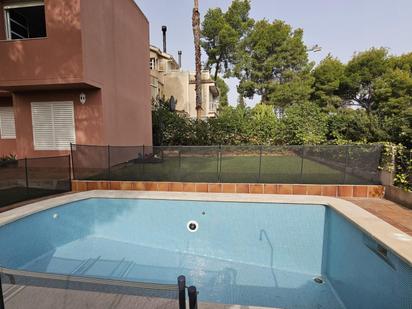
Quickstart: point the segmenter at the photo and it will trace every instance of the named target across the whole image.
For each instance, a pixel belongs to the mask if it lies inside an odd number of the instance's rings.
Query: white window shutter
[[[33,135],[35,150],[70,150],[70,143],[75,143],[74,109],[73,102],[32,102],[32,109]]]
[[[15,119],[13,107],[0,107],[0,139],[16,139]]]
[[[74,115],[74,108],[72,102],[60,102],[52,104],[53,110],[54,131],[55,135],[55,147],[59,150],[64,149],[62,150],[70,149],[70,143],[75,143],[75,138]]]
[[[32,115],[33,135],[35,150],[53,150],[54,146],[53,124],[51,104],[45,103],[32,103]]]

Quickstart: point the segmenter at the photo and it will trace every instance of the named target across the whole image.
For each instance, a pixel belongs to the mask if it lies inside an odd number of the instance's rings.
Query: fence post
[[[179,181],[182,181],[182,177],[181,164],[181,150],[182,149],[178,148],[178,154],[179,162],[179,166],[178,175]]]
[[[178,279],[179,300],[179,309],[186,309],[186,280],[185,276],[179,276]]]
[[[217,151],[217,182],[220,182],[220,177],[221,179],[220,172],[221,165],[220,160],[221,162],[220,149],[221,145],[219,145]]]
[[[221,145],[218,147],[220,147],[220,151],[219,152],[220,156],[219,171],[219,180],[221,183],[222,179],[222,171],[223,155],[223,149]]]
[[[261,145],[260,148],[260,152],[259,167],[258,182],[259,184],[261,181],[261,173],[262,159],[263,145]]]
[[[75,173],[74,162],[73,149],[73,145],[74,144],[70,143],[70,161],[71,167],[70,174],[73,179],[74,181],[75,179]]]
[[[72,176],[71,172],[72,174],[71,163],[71,157],[69,154],[68,159],[68,174],[69,186],[69,190],[72,191]]]
[[[300,181],[303,185],[303,175],[304,163],[305,149],[305,145],[303,145],[302,148],[301,164],[300,179]]]
[[[196,287],[192,286],[188,288],[189,302],[189,309],[196,309],[198,308],[197,303],[197,291]]]
[[[0,276],[0,309],[5,309],[4,299],[3,294],[2,286],[1,273]]]
[[[347,180],[347,172],[349,156],[349,149],[350,145],[346,145],[345,163],[344,176],[343,184],[346,184]]]
[[[142,148],[142,164],[141,162],[142,166],[142,179],[139,180],[146,180],[145,175],[145,145],[143,145]]]
[[[26,189],[29,189],[29,183],[28,170],[28,166],[27,162],[28,164],[27,156],[24,161],[25,161],[25,175]]]
[[[110,182],[111,178],[111,164],[110,149],[110,145],[107,146],[108,164],[108,179]]]

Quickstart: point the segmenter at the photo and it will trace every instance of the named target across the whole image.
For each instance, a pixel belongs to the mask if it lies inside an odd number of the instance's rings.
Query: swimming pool
[[[356,226],[332,207],[319,204],[236,201],[213,201],[189,200],[190,195],[182,195],[182,199],[116,198],[97,197],[83,199],[44,210],[0,227],[0,247],[10,249],[0,251],[0,265],[6,268],[19,270],[164,284],[174,284],[178,275],[185,275],[189,284],[193,284],[199,289],[199,301],[218,303],[283,308],[412,308],[412,268],[409,262]]]

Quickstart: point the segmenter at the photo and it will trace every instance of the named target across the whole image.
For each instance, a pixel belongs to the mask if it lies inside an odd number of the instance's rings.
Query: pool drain
[[[197,232],[198,228],[199,228],[199,224],[195,221],[189,221],[187,224],[187,229],[192,233]]]
[[[317,277],[313,279],[315,283],[319,284],[323,284],[324,282],[323,278],[321,277]]]

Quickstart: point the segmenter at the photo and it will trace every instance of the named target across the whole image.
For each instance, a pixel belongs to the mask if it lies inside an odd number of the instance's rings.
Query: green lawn
[[[14,188],[2,189],[0,191],[0,208],[6,206],[23,201],[51,195],[55,194],[62,193],[61,191],[41,189],[30,188],[28,189],[24,187],[12,187]]]
[[[160,163],[154,163],[136,164],[130,163],[111,168],[111,180],[118,180],[172,181],[205,182],[233,182],[240,183],[244,182],[279,183],[298,183],[341,184],[345,182],[345,173],[337,169],[306,159],[303,162],[303,170],[302,167],[302,159],[297,156],[263,156],[259,175],[260,156],[227,156],[222,159],[221,166],[216,156],[182,157],[177,157],[166,158]],[[346,183],[356,184],[365,182],[365,180],[351,175],[346,175]]]

